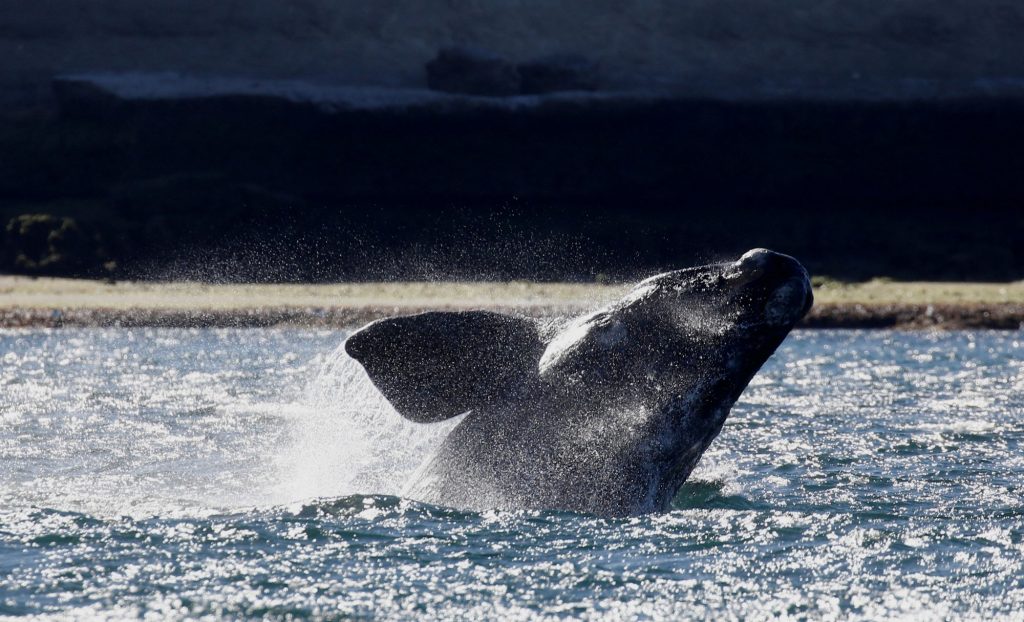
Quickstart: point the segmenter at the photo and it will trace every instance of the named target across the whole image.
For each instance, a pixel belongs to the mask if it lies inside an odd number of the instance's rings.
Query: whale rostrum
[[[730,410],[748,383],[813,303],[808,272],[793,257],[756,248],[735,260],[663,273],[640,282],[622,299],[591,313],[554,326],[530,319],[483,311],[432,312],[375,321],[346,339],[345,352],[362,364],[373,383],[403,417],[425,424],[465,415],[410,483],[405,495],[427,502],[471,509],[508,508],[579,510],[603,515],[630,515],[665,510],[714,438],[719,434]]]

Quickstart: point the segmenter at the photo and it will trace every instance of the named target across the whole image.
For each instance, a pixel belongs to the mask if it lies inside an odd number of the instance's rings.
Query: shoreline
[[[270,327],[349,328],[383,317],[427,311],[481,309],[545,318],[580,314],[616,299],[629,289],[629,284],[511,282],[413,282],[310,284],[218,284],[187,282],[112,282],[89,280],[0,276],[0,328],[117,327]],[[895,282],[881,279],[860,283],[845,283],[821,279],[816,281],[814,307],[798,326],[806,328],[985,329],[1015,330],[1024,328],[1024,282],[982,283]]]
[[[118,328],[141,327],[187,328],[265,328],[282,327],[339,329],[355,327],[387,316],[411,314],[434,310],[456,310],[483,309],[499,312],[546,318],[580,314],[594,307],[573,305],[536,304],[529,305],[336,306],[324,307],[265,307],[242,309],[203,309],[199,310],[90,308],[86,309],[0,308],[0,329],[37,328]],[[1017,330],[1024,328],[1024,305],[1015,303],[960,305],[943,304],[939,305],[889,304],[875,305],[826,303],[815,306],[797,328],[820,329],[938,329],[945,330],[978,329]]]

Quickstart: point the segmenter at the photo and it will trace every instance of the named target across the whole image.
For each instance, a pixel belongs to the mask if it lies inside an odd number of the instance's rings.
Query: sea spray
[[[290,420],[290,437],[278,460],[281,475],[276,496],[283,501],[292,501],[314,497],[332,497],[355,494],[375,494],[398,495],[411,475],[421,463],[433,453],[461,417],[438,424],[416,424],[402,418],[372,384],[359,364],[348,356],[340,345],[319,365],[300,400],[301,406]]]

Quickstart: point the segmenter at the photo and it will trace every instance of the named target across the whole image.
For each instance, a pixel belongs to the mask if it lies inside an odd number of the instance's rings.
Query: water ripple
[[[493,619],[583,618],[760,619],[1018,618],[1024,607],[1024,362],[1021,333],[796,332],[756,378],[695,473],[667,514],[616,519],[561,512],[466,512],[401,498],[404,482],[447,430],[406,424],[382,401],[352,362],[334,353],[344,334],[285,330],[134,330],[0,331],[0,615],[114,619],[272,618]]]

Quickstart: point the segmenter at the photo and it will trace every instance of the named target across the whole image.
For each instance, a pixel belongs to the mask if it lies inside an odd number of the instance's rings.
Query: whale
[[[791,256],[760,248],[744,253],[739,259],[661,273],[639,282],[619,300],[578,317],[553,322],[486,311],[435,311],[374,321],[347,337],[344,352],[361,364],[370,380],[402,417],[425,426],[462,416],[437,449],[414,474],[402,496],[429,503],[472,510],[507,509],[579,511],[605,516],[626,516],[665,511],[724,424],[731,409],[753,377],[814,303],[808,271]]]

